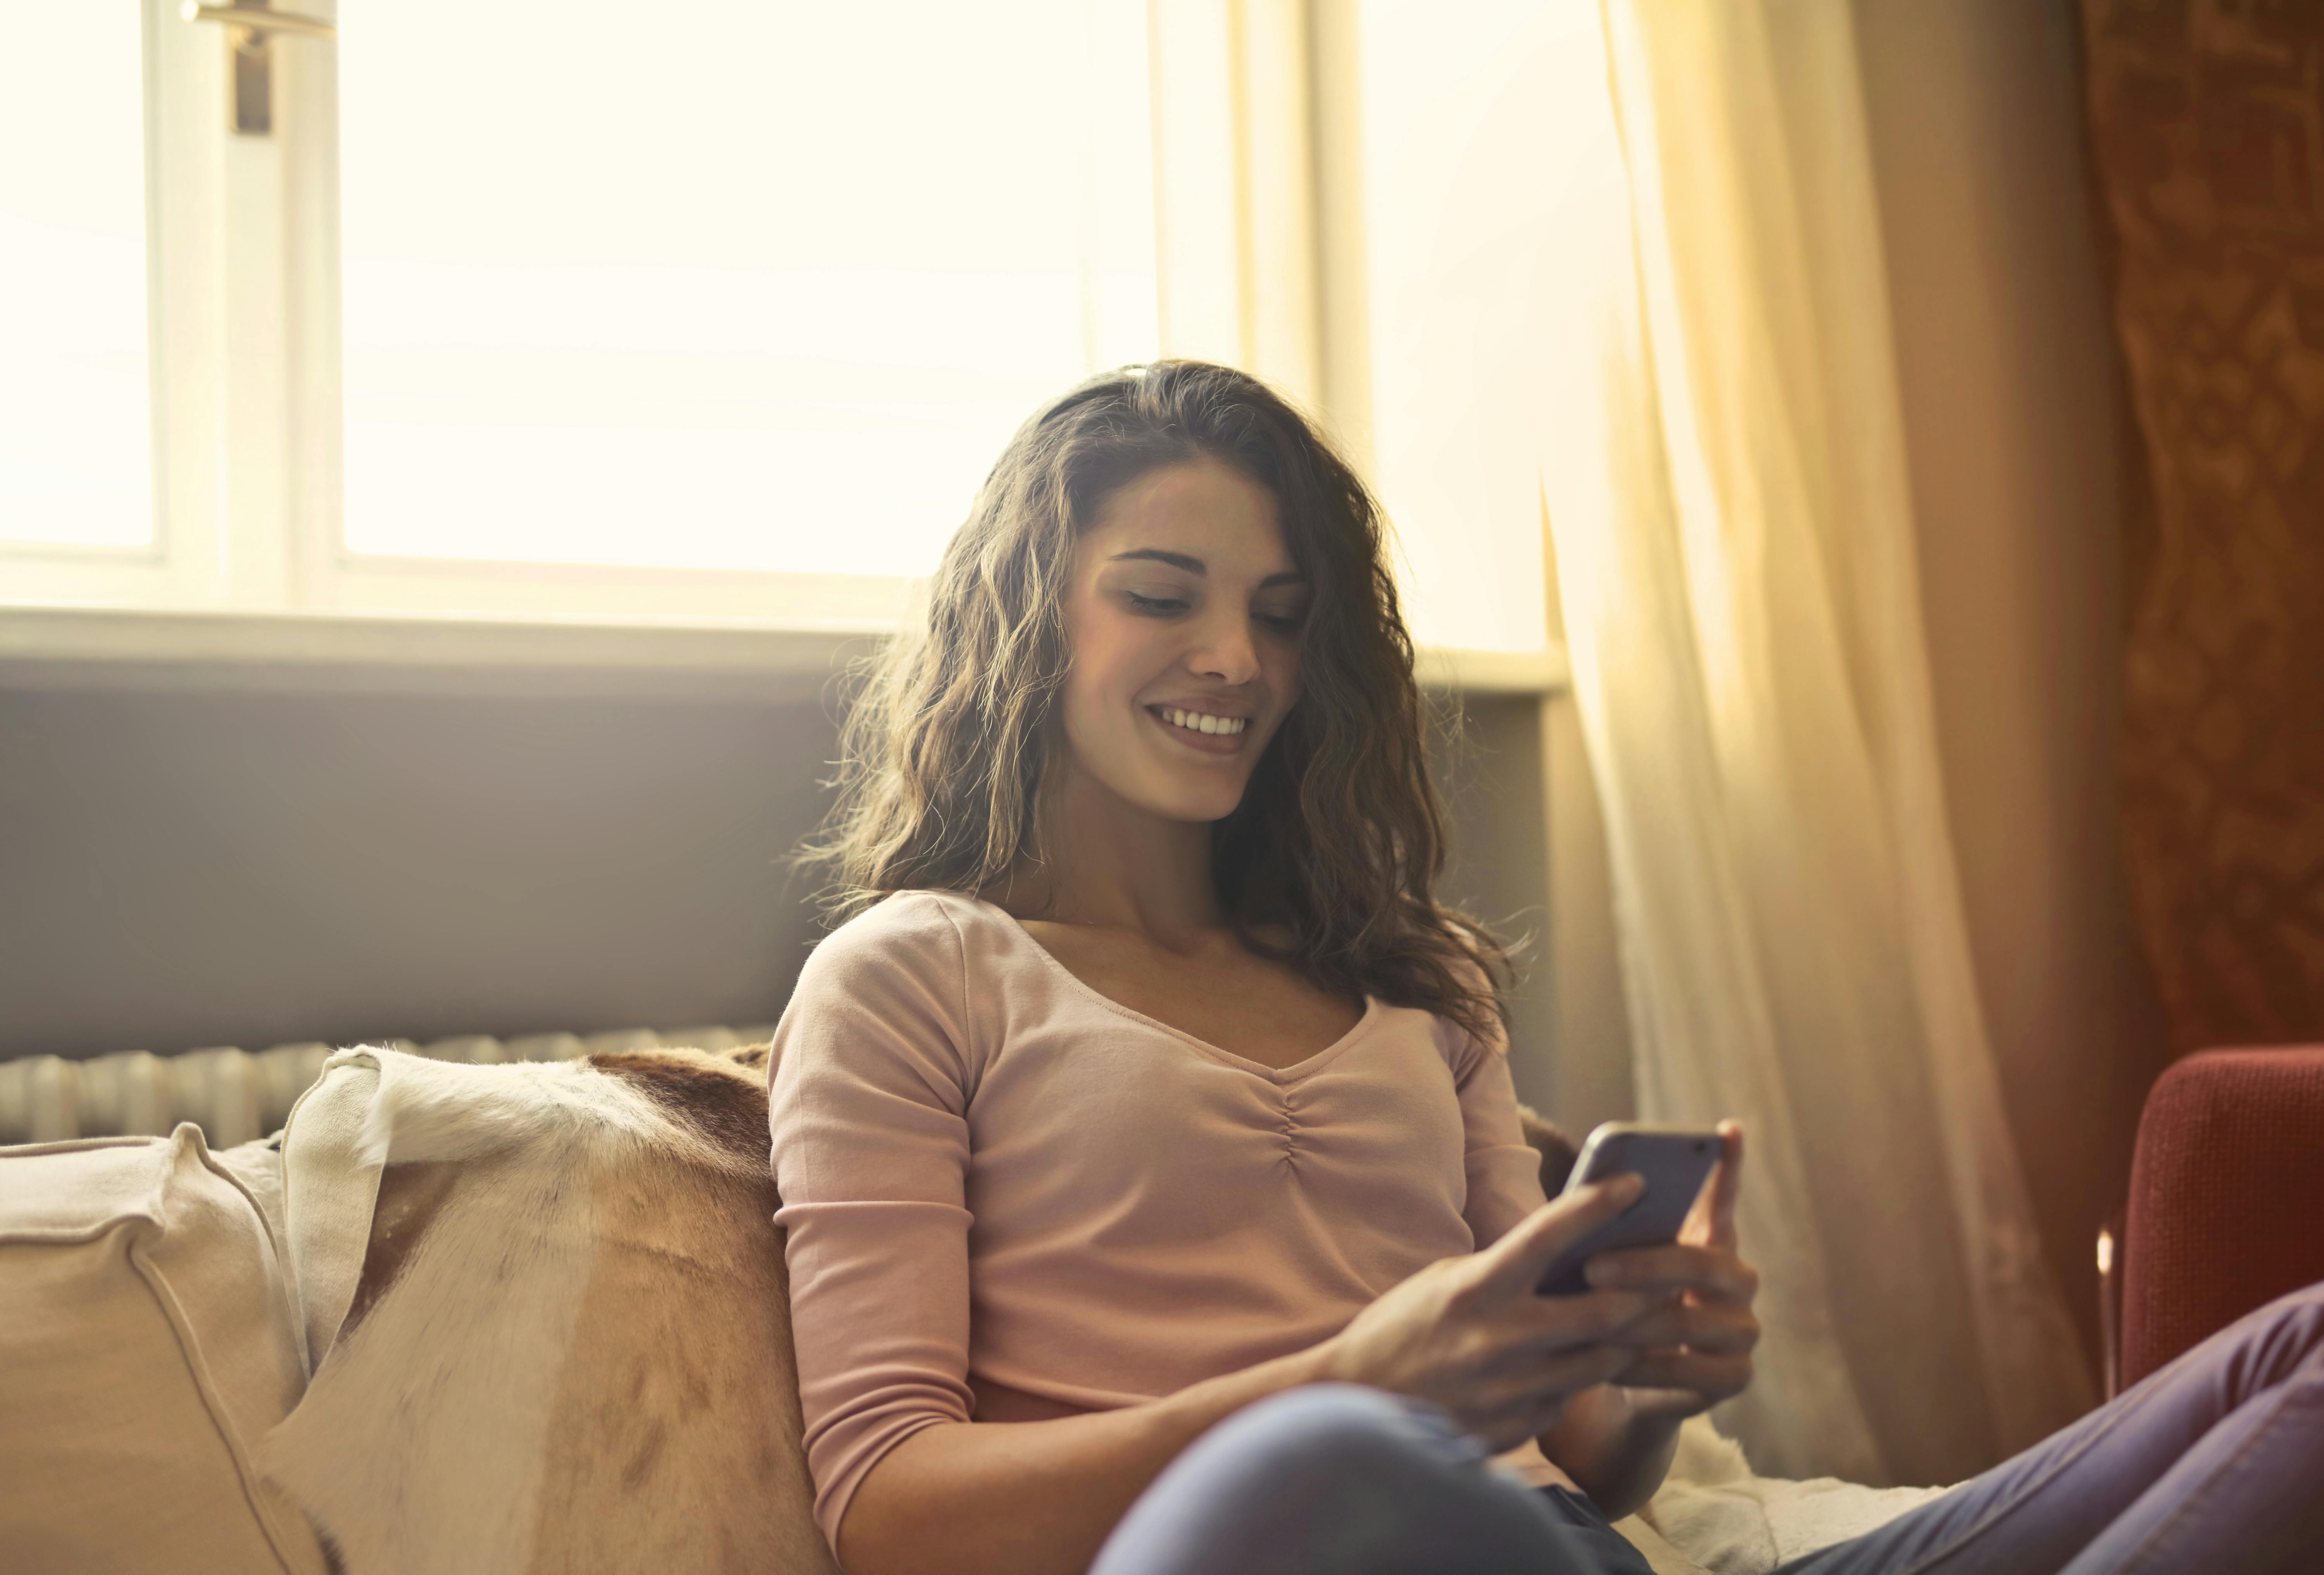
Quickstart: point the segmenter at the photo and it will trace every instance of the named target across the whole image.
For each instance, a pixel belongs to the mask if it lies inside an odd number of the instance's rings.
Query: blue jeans
[[[2051,1439],[1874,1532],[1792,1561],[1778,1575],[2308,1575],[2324,1569],[2324,1285],[2313,1286],[2256,1311]],[[1647,1575],[1643,1560],[1583,1497],[1554,1489],[1536,1492],[1486,1468],[1484,1450],[1433,1408],[1356,1386],[1316,1385],[1283,1394],[1231,1416],[1184,1451],[1136,1502],[1102,1548],[1089,1575]]]

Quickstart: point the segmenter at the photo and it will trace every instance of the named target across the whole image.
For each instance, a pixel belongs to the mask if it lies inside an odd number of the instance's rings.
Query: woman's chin
[[[1190,823],[1210,823],[1222,820],[1231,815],[1240,801],[1240,794],[1222,795],[1215,792],[1160,795],[1148,806],[1153,812],[1166,819]]]
[[[1250,762],[1239,755],[1202,756],[1148,739],[1116,740],[1116,746],[1105,754],[1076,746],[1074,752],[1077,774],[1101,787],[1115,800],[1157,819],[1191,823],[1212,823],[1231,815],[1243,799],[1251,773]],[[1102,764],[1093,770],[1093,755]]]
[[[1149,771],[1132,791],[1121,796],[1158,818],[1193,823],[1211,823],[1229,817],[1242,801],[1248,774],[1236,774],[1231,783],[1219,780],[1220,774],[1205,774],[1206,779],[1189,780],[1190,773],[1177,771]]]

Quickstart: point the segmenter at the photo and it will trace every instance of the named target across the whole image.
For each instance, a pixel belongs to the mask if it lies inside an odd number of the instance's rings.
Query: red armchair
[[[2324,1046],[2205,1051],[2177,1061],[2157,1081],[2146,1101],[2137,1137],[2119,1262],[2101,1265],[2119,1300],[2112,1389],[2127,1387],[2221,1327],[2276,1297],[2324,1278]]]

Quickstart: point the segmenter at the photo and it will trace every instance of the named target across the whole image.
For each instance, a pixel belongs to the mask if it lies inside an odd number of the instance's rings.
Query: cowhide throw
[[[836,1575],[810,1513],[775,1197],[768,1168],[763,1048],[724,1055],[665,1051],[537,1065],[454,1066],[379,1050],[342,1052],[293,1116],[284,1140],[285,1211],[316,1368],[304,1401],[264,1441],[263,1466],[301,1506],[347,1573],[714,1570]],[[332,1222],[359,1218],[375,1186],[367,1244],[334,1242]]]

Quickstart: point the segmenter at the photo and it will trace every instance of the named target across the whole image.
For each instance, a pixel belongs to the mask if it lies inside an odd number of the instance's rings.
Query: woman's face
[[[1298,644],[1310,592],[1285,546],[1270,491],[1222,463],[1206,459],[1155,469],[1120,487],[1078,539],[1064,612],[1070,662],[1062,699],[1062,727],[1076,766],[1119,797],[1157,816],[1182,821],[1220,820],[1237,807],[1256,763],[1297,696]]]

